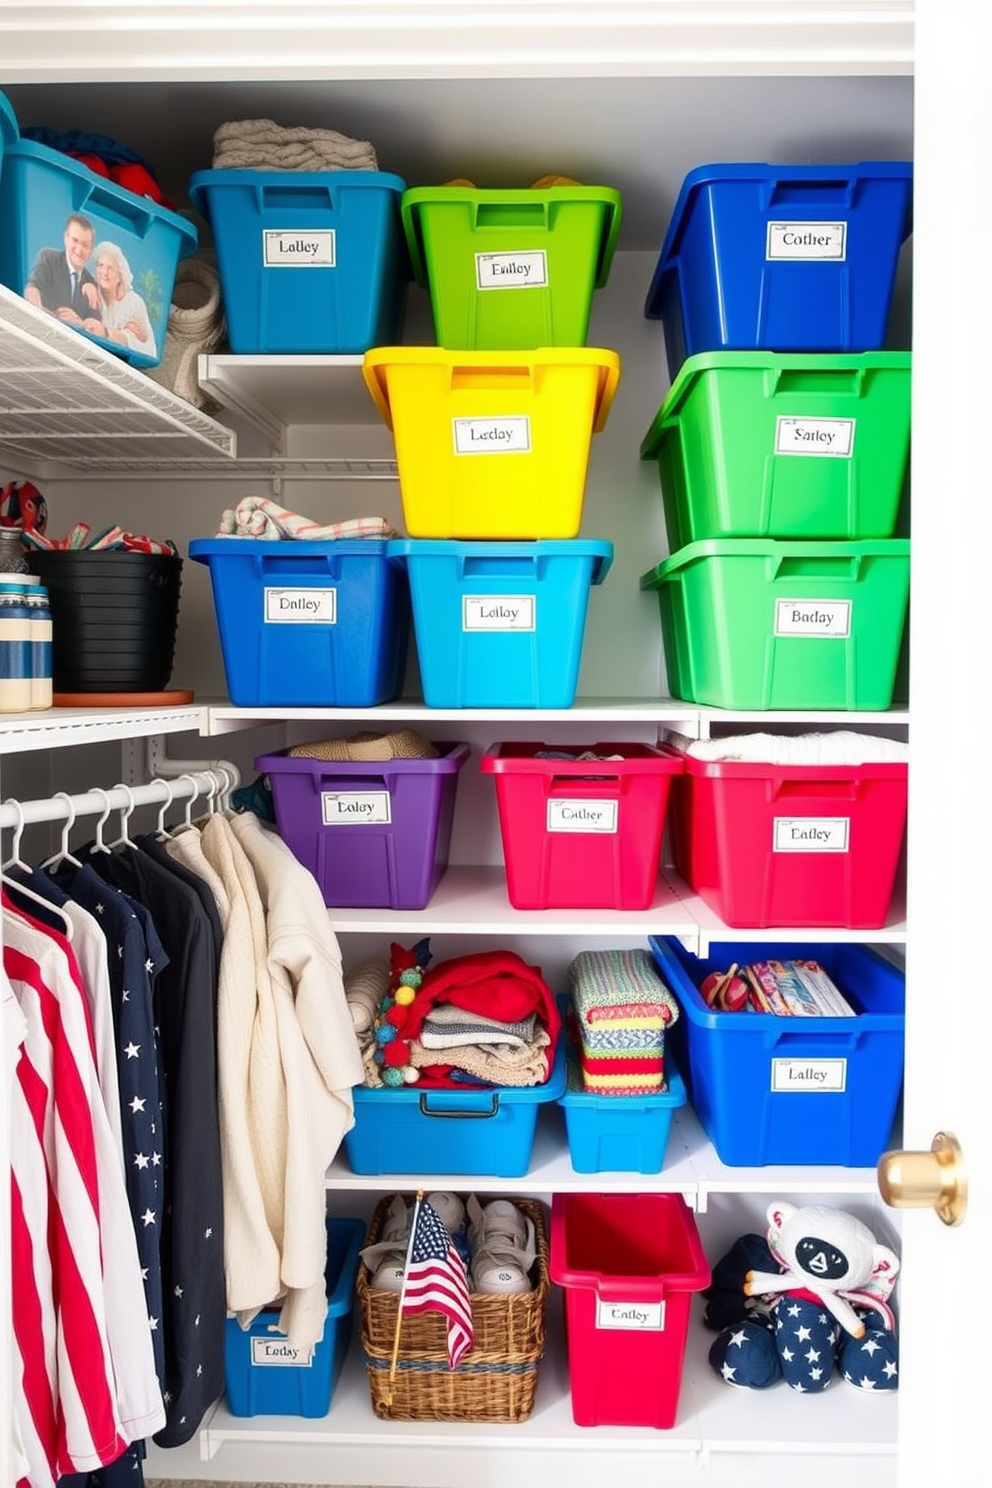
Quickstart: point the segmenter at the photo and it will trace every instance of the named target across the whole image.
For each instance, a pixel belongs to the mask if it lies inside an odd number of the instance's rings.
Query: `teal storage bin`
[[[658,1173],[663,1170],[675,1111],[686,1104],[686,1088],[670,1052],[666,1047],[665,1060],[667,1091],[658,1094],[625,1096],[603,1095],[581,1089],[581,1076],[576,1076],[577,1085],[569,1078],[568,1087],[558,1102],[564,1114],[571,1165],[576,1173],[619,1172]]]
[[[707,957],[696,957],[671,936],[649,938],[659,971],[678,1001],[682,1014],[670,1032],[688,1081],[690,1102],[722,1162],[729,1166],[804,1165],[873,1166],[890,1144],[903,1081],[905,1020],[905,976],[901,970],[865,945],[839,943],[760,943],[751,941],[712,943]],[[763,959],[816,959],[857,1012],[855,1017],[787,1017],[751,1012],[722,1012],[710,1010],[698,988],[708,974]]]
[[[733,709],[883,710],[891,706],[909,596],[909,540],[894,538],[860,542],[779,542],[763,539],[716,539],[691,543],[641,577],[640,588],[657,593],[670,696],[689,702]]]
[[[540,1106],[556,1102],[565,1090],[565,1038],[558,1039],[555,1062],[545,1084],[537,1086],[505,1086],[476,1089],[371,1088],[357,1085],[354,1090],[355,1123],[344,1139],[347,1159],[354,1174],[429,1175],[524,1177],[529,1170]]]
[[[575,697],[591,586],[602,583],[612,562],[613,545],[605,541],[575,539],[504,542],[399,539],[388,543],[390,559],[409,573],[414,631],[424,700],[429,707],[570,707]]]
[[[642,459],[657,460],[669,546],[673,552],[693,541],[729,537],[849,540],[890,537],[896,528],[909,460],[910,432],[911,355],[907,352],[875,352],[847,355],[716,352],[691,357],[682,366],[641,446]]]
[[[406,183],[394,174],[372,171],[267,171],[220,169],[199,171],[190,178],[189,198],[212,226],[230,347],[235,353],[360,354],[373,346],[400,341],[410,269],[400,215],[400,203]]]
[[[226,1320],[225,1345],[225,1382],[228,1408],[233,1416],[284,1415],[317,1418],[327,1415],[351,1337],[355,1283],[366,1228],[363,1221],[353,1218],[327,1218],[327,1260],[325,1272],[328,1302],[323,1336],[311,1350],[295,1348],[278,1329],[279,1308],[264,1308],[245,1331],[233,1317]]]
[[[403,686],[410,631],[409,596],[405,575],[387,559],[385,539],[273,540],[221,537],[192,540],[188,556],[209,568],[230,700],[237,706],[372,706],[399,696]]]
[[[41,308],[134,367],[152,367],[161,361],[178,262],[197,248],[197,229],[182,216],[101,176],[71,155],[21,135],[7,100],[0,98],[0,136],[3,142],[0,182],[0,283],[21,296],[29,285],[40,294]],[[78,253],[79,284],[72,289],[66,253]]]

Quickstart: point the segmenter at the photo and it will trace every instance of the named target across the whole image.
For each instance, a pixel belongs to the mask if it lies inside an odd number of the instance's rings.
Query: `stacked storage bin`
[[[430,707],[569,707],[575,697],[590,588],[603,580],[612,560],[611,543],[579,538],[591,438],[607,421],[619,376],[618,354],[585,346],[592,296],[609,272],[620,219],[620,195],[610,189],[559,184],[516,191],[456,185],[406,191],[402,215],[415,275],[430,291],[438,347],[380,347],[367,353],[363,364],[369,392],[394,435],[407,538],[390,543],[390,557],[408,571],[423,695]]]
[[[671,695],[699,703],[737,709],[885,709],[892,701],[908,599],[909,541],[894,537],[908,462],[910,423],[910,355],[882,350],[901,244],[910,231],[911,167],[899,161],[844,166],[705,166],[689,174],[681,190],[647,300],[646,315],[663,320],[672,386],[641,446],[642,458],[658,462],[671,556],[642,577],[641,587],[657,592]]]

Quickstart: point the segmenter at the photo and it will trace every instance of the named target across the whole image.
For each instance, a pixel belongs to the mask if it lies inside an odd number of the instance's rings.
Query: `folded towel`
[[[288,757],[320,759],[324,761],[383,762],[395,759],[431,759],[439,757],[439,751],[433,743],[413,729],[403,728],[387,732],[360,731],[346,738],[334,738],[289,747],[287,753]]]
[[[455,1067],[485,1083],[521,1087],[540,1085],[547,1081],[551,1065],[549,1054],[550,1038],[546,1031],[538,1027],[532,1044],[526,1046],[494,1045],[488,1048],[468,1044],[439,1051],[426,1048],[419,1038],[410,1040],[410,1063],[413,1067],[426,1070],[439,1064]]]
[[[761,763],[802,765],[858,765],[869,762],[902,762],[908,760],[909,745],[905,742],[846,730],[832,732],[813,732],[792,736],[757,733],[702,740],[691,740],[684,736],[669,734],[669,741],[681,748],[691,757],[707,761],[741,761]]]
[[[330,540],[368,538],[387,538],[396,536],[396,531],[385,518],[365,516],[322,525],[307,517],[284,508],[268,497],[249,496],[242,499],[234,509],[225,509],[222,514],[217,535],[257,538],[264,540]]]
[[[646,950],[636,948],[631,950],[596,950],[579,952],[570,966],[569,977],[582,1047],[592,1051],[651,1045],[663,1049],[664,1031],[678,1019],[678,1005],[656,970],[652,958]],[[639,1009],[635,1016],[625,1019],[622,1011],[633,1005]],[[656,1010],[654,1023],[642,1010],[646,1007]]]
[[[486,1048],[501,1045],[530,1048],[534,1045],[535,1037],[536,1015],[532,1013],[526,1018],[509,1022],[462,1010],[453,1003],[435,1005],[424,1021],[420,1038],[425,1049],[450,1049],[470,1044]]]

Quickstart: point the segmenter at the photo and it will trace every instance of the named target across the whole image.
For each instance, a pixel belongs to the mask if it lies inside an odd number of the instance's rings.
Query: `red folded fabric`
[[[442,962],[426,972],[414,1001],[409,1006],[401,1029],[404,1040],[419,1037],[425,1017],[436,1003],[447,1002],[469,1011],[512,1023],[535,1013],[550,1036],[549,1061],[552,1065],[561,1022],[554,996],[537,967],[529,966],[514,951],[480,952]]]

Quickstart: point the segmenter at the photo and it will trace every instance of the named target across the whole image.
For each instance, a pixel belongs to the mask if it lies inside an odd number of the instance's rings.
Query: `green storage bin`
[[[666,526],[672,552],[694,541],[728,537],[848,540],[891,537],[898,519],[909,458],[911,357],[908,352],[829,354],[754,352],[707,352],[686,359],[641,445],[641,458],[658,462]]]
[[[800,709],[819,710],[875,710],[890,707],[909,598],[909,540],[901,539],[849,542],[778,542],[761,539],[715,539],[691,543],[641,577],[640,588],[657,591],[670,695],[690,702],[740,710]]]
[[[402,197],[402,216],[415,277],[430,292],[437,344],[447,349],[520,350],[556,346],[586,346],[593,293],[607,282],[621,220],[620,192],[608,187],[571,185],[519,190],[449,186],[408,189]]]

